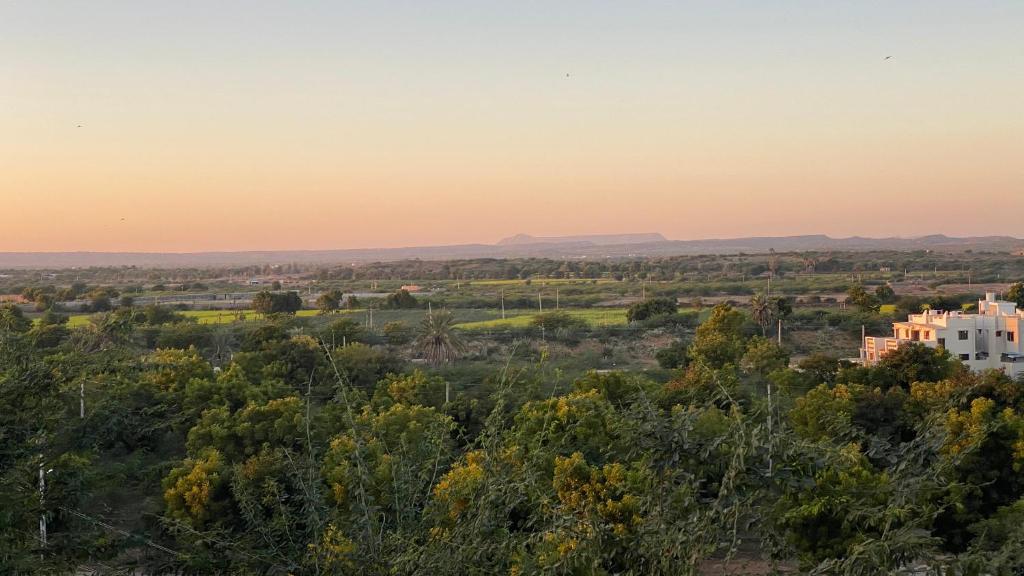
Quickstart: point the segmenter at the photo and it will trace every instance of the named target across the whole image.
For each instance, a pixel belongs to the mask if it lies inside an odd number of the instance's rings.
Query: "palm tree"
[[[442,310],[437,313],[430,312],[422,321],[416,343],[428,362],[437,365],[454,361],[465,351],[465,345],[453,328],[454,319],[452,313],[446,310]]]
[[[762,332],[762,336],[765,336],[768,328],[771,325],[773,313],[772,307],[765,295],[761,293],[757,293],[751,299],[752,314],[755,321],[761,328]]]

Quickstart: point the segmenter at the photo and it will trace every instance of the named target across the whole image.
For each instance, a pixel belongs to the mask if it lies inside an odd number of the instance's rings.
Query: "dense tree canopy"
[[[661,347],[647,350],[650,370],[597,370],[570,375],[549,364],[561,345],[538,338],[510,343],[507,363],[454,370],[487,344],[466,343],[447,310],[430,311],[413,342],[394,342],[354,320],[333,316],[304,319],[282,314],[225,327],[205,326],[161,307],[116,310],[72,327],[55,312],[33,324],[15,307],[0,308],[0,570],[11,573],[68,573],[85,570],[137,569],[144,572],[300,574],[712,574],[733,556],[775,562],[787,570],[821,574],[883,574],[921,563],[956,574],[1015,574],[1024,569],[1024,480],[1024,387],[1000,372],[972,373],[942,350],[914,344],[899,348],[874,367],[854,366],[826,354],[795,358],[787,344],[760,335],[752,313],[721,303],[693,330],[667,333],[666,325],[649,326]],[[631,341],[588,342],[596,355],[611,354]],[[556,332],[571,315],[560,312],[542,318]],[[47,522],[46,546],[39,538],[40,516]],[[452,383],[460,373],[465,380],[454,395]]]

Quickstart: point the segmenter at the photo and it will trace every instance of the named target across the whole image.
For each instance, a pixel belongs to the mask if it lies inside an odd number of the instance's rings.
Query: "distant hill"
[[[837,238],[821,235],[692,240],[668,240],[659,234],[625,234],[544,238],[520,235],[505,239],[494,245],[480,244],[374,249],[171,253],[65,252],[0,252],[0,269],[21,268],[46,269],[109,266],[131,266],[164,268],[296,263],[336,264],[415,259],[432,260],[533,257],[574,259],[585,258],[629,258],[705,254],[763,253],[772,250],[780,252],[865,251],[906,251],[929,250],[947,252],[980,251],[1013,252],[1024,250],[1024,240],[1006,236],[967,237],[963,238],[934,235],[911,238],[871,238],[859,237]]]
[[[651,243],[668,241],[661,233],[633,233],[631,234],[613,234],[579,235],[555,237],[537,237],[525,234],[520,234],[500,240],[496,245],[500,246],[517,246],[533,244],[589,244],[602,246]]]

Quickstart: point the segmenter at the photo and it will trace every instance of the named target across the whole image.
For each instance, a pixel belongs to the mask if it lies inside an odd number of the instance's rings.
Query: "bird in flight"
[[[887,56],[883,59],[888,60],[892,58],[892,56]]]
[[[84,127],[81,125],[77,125],[78,128]]]

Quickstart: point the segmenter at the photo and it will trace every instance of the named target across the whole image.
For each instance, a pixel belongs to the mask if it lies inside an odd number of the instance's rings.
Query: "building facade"
[[[1015,303],[996,300],[994,293],[987,293],[984,300],[979,301],[978,313],[970,313],[927,310],[920,314],[910,314],[907,321],[893,323],[893,335],[882,337],[865,337],[860,352],[861,362],[867,365],[875,364],[887,353],[907,343],[917,342],[930,347],[942,347],[973,370],[998,369],[1015,378],[1024,373],[1024,343],[1021,338],[1024,325],[1024,310],[1017,310]]]

